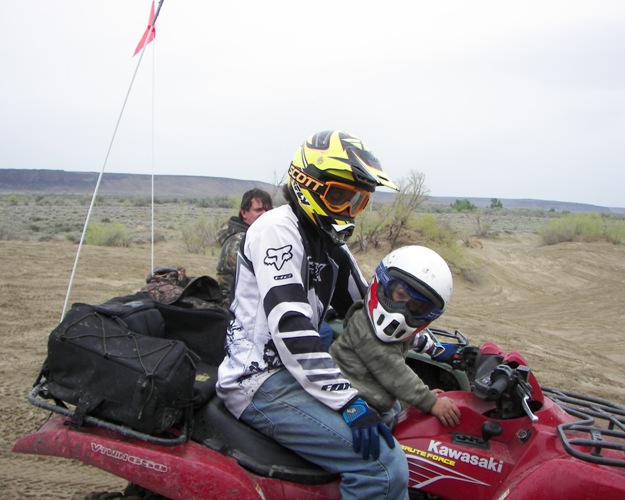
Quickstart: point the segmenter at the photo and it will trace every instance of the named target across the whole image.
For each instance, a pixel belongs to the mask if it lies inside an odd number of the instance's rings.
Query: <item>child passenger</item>
[[[432,250],[422,246],[405,246],[390,253],[379,264],[364,300],[354,304],[346,314],[344,331],[332,345],[330,352],[342,373],[352,384],[362,398],[390,424],[400,408],[399,400],[437,417],[444,426],[453,426],[459,424],[460,412],[452,400],[438,396],[443,392],[437,389],[432,392],[405,362],[408,351],[417,343],[421,347],[424,343],[419,332],[443,314],[452,292],[453,282],[450,269],[442,257]]]

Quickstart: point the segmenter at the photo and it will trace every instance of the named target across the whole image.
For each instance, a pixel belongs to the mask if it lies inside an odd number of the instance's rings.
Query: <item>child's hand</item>
[[[446,392],[441,389],[434,389],[432,390],[431,391],[431,392],[438,396],[439,395],[445,393],[443,392]]]
[[[452,400],[446,397],[438,398],[438,399],[430,411],[431,414],[438,418],[445,427],[455,426],[459,424],[461,415],[460,411]]]

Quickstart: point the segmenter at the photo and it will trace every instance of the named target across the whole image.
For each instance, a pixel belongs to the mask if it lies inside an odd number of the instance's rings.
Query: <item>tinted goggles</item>
[[[329,181],[324,183],[325,189],[323,193],[319,196],[324,202],[326,206],[331,212],[339,214],[347,210],[351,219],[363,212],[367,205],[371,194],[368,191],[357,188],[353,186],[335,181]]]
[[[442,315],[444,311],[436,308],[431,301],[412,287],[405,281],[391,275],[381,263],[376,270],[377,277],[383,286],[384,294],[387,300],[387,304],[395,311],[403,314],[409,325],[415,328],[430,323]]]
[[[327,208],[332,212],[338,214],[347,211],[352,219],[364,211],[368,203],[370,196],[370,192],[356,187],[355,186],[337,181],[330,181],[324,182],[309,175],[291,164],[288,175],[302,187],[310,190],[321,198]]]

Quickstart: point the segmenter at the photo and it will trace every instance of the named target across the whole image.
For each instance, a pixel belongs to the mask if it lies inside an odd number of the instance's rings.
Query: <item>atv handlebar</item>
[[[500,372],[505,368],[510,369],[505,365],[500,365],[491,375],[491,380],[492,382],[488,388],[487,393],[487,399],[492,401],[496,401],[500,399],[508,387],[511,381],[511,377],[507,376],[507,374],[501,375],[496,372]]]
[[[524,415],[534,422],[538,420],[530,408],[530,399],[533,389],[528,381],[530,370],[529,366],[520,365],[515,368],[508,364],[502,363],[493,368],[488,375],[475,379],[474,386],[474,393],[479,397],[488,401],[495,401],[497,408],[493,415],[497,418],[506,419],[517,418]]]

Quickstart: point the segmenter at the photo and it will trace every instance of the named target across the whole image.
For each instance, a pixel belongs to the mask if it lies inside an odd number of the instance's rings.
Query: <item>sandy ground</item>
[[[459,328],[475,345],[492,339],[508,350],[519,350],[526,355],[541,384],[572,390],[625,404],[625,389],[622,383],[625,361],[625,337],[622,333],[625,316],[622,301],[625,294],[625,247],[606,244],[569,243],[546,247],[541,246],[537,236],[529,234],[511,234],[502,239],[483,240],[467,251],[480,263],[471,281],[456,277],[454,294],[448,311],[436,326],[453,330]],[[111,475],[69,460],[16,454],[10,450],[19,437],[36,430],[48,417],[47,412],[30,405],[26,397],[45,357],[47,336],[60,319],[76,250],[72,243],[48,243],[0,241],[0,249],[5,277],[0,292],[1,357],[0,362],[1,421],[0,478],[3,498],[79,499],[94,491],[121,491],[126,483]],[[140,290],[151,263],[149,248],[116,249],[100,247],[84,247],[70,300],[95,303]],[[186,254],[173,244],[163,244],[156,247],[154,260],[157,265],[184,265],[190,275],[213,274],[216,258]],[[365,274],[373,270],[372,256],[357,256]]]

